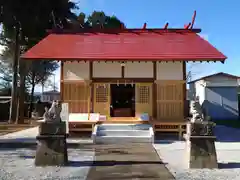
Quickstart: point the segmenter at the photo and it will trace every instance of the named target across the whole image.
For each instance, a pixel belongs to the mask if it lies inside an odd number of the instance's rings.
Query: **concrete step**
[[[151,128],[152,126],[148,124],[103,124],[105,125],[100,125],[98,126],[98,130],[149,130],[150,126]]]
[[[95,140],[94,141],[95,144],[113,143],[152,143],[153,141],[151,136],[147,136],[143,137],[145,136],[139,137],[141,136],[96,136]]]
[[[97,136],[134,136],[139,137],[150,136],[150,134],[149,130],[101,130],[97,131]]]
[[[126,142],[137,143],[144,143],[142,142],[149,143],[153,143],[154,139],[154,134],[152,126],[147,124],[109,124],[103,125],[95,125],[92,135],[93,142],[96,144],[103,143],[122,143]]]

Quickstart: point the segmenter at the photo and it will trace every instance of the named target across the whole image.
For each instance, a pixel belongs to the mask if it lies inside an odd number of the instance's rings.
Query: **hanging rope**
[[[11,102],[11,98],[10,100],[4,100],[0,101],[0,104],[3,104]]]
[[[11,102],[11,97],[8,96],[0,96],[0,99],[5,99],[5,100],[0,100],[0,104],[5,104],[5,103],[8,103]],[[6,100],[7,99],[7,100]]]

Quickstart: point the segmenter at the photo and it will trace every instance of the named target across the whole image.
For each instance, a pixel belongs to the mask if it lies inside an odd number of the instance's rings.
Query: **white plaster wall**
[[[234,87],[238,86],[238,80],[233,78],[227,77],[228,76],[217,75],[219,76],[215,76],[205,79],[206,85],[208,87]]]
[[[121,76],[121,63],[117,62],[93,62],[93,77],[98,78],[96,77],[101,78],[120,78]]]
[[[153,62],[127,62],[125,63],[125,67],[124,76],[127,78],[138,78],[142,77],[147,78],[153,78]]]
[[[66,80],[88,80],[89,78],[89,62],[80,61],[80,62],[75,61],[73,62],[64,62],[63,71],[63,79]]]
[[[183,80],[183,62],[158,62],[157,65],[157,80]]]

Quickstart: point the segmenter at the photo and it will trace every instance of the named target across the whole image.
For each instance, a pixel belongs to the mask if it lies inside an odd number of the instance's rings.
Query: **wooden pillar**
[[[121,64],[121,78],[124,78],[125,76],[125,65],[123,61]]]
[[[60,70],[60,97],[62,102],[64,102],[64,63],[65,62],[61,61]]]
[[[88,116],[89,118],[87,119],[90,119],[90,113],[92,113],[93,109],[94,101],[93,97],[94,99],[93,95],[94,97],[94,85],[92,81],[93,73],[93,62],[89,62],[89,77],[90,81],[89,88],[90,88],[89,91],[88,104],[89,102],[88,107]]]
[[[153,62],[153,76],[154,80],[152,90],[152,100],[153,106],[152,104],[153,112],[153,118],[156,119],[157,117],[157,86],[155,80],[156,82],[157,76],[157,63],[155,62]]]
[[[184,79],[185,83],[183,83],[183,107],[184,105],[183,109],[184,113],[182,114],[184,114],[184,118],[186,118],[187,114],[186,115],[187,110],[186,103],[187,90],[186,85],[187,81],[186,80],[186,63],[187,62],[183,61],[183,81]]]

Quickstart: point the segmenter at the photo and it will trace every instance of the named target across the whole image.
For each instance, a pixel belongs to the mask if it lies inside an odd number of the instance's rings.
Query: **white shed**
[[[221,72],[219,73],[218,73],[203,77],[193,81],[189,82],[189,94],[190,100],[194,99],[195,97],[199,98],[200,103],[207,114],[208,115],[213,119],[225,119],[223,120],[230,119],[238,119],[239,115],[238,100],[238,88],[239,84],[238,81],[239,77],[229,74]]]

